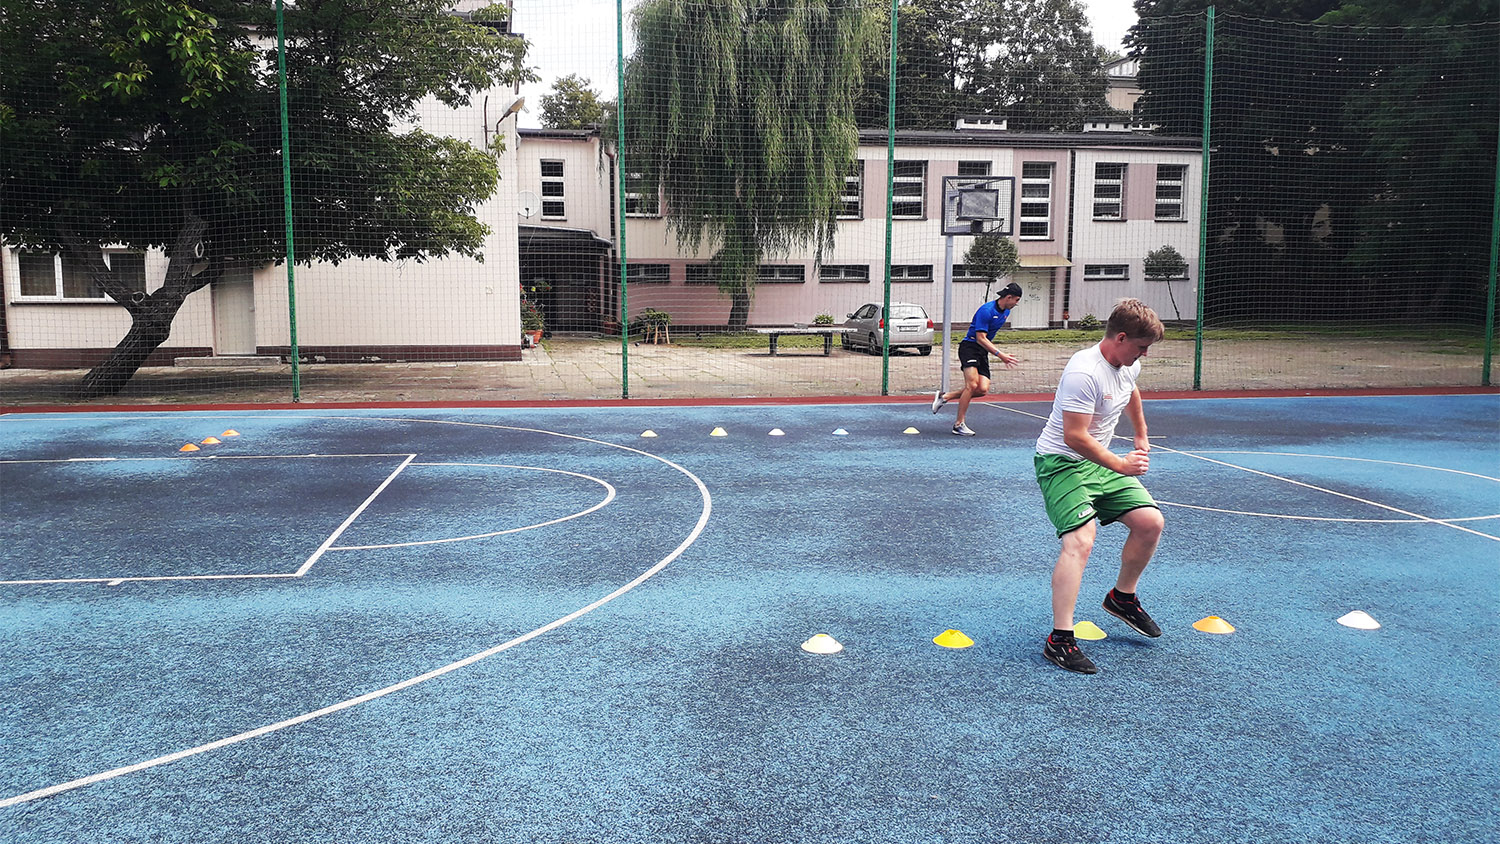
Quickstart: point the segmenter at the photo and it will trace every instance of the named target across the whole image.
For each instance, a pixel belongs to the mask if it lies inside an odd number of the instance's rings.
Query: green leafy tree
[[[852,102],[860,81],[860,60],[874,31],[870,3],[841,0],[727,0],[707,4],[685,0],[646,0],[632,14],[637,49],[626,67],[624,163],[627,168],[662,186],[664,216],[680,247],[693,251],[711,244],[719,291],[730,298],[729,328],[739,330],[747,325],[756,269],[762,257],[812,243],[820,256],[832,243],[840,194],[858,149]]]
[[[1009,238],[999,234],[987,233],[975,237],[963,256],[964,268],[971,275],[985,278],[988,285],[994,285],[999,279],[1015,272],[1019,266],[1018,252],[1015,243]]]
[[[1205,298],[1204,318],[1219,325],[1253,312],[1267,277],[1279,279],[1283,310],[1305,319],[1417,319],[1429,315],[1480,314],[1495,161],[1500,38],[1492,4],[1478,0],[1357,0],[1217,0],[1216,6],[1212,177],[1205,203],[1212,274]],[[1139,115],[1173,135],[1201,133],[1206,0],[1136,0],[1139,22],[1127,38],[1132,54],[1141,58]]]
[[[579,129],[605,125],[610,121],[613,102],[600,100],[600,94],[592,89],[588,80],[575,74],[569,74],[558,79],[554,84],[552,93],[541,97],[541,120],[544,127],[556,129]]]
[[[1086,118],[1113,112],[1107,102],[1108,85],[1102,69],[1109,52],[1095,44],[1083,5],[1077,0],[913,0],[898,7],[897,128],[952,129],[957,117],[968,113],[991,114],[1007,118],[1009,129],[1027,131],[1080,130]],[[873,50],[866,58],[867,83],[860,99],[860,121],[862,126],[885,126],[889,59],[887,54]]]
[[[1143,273],[1146,279],[1165,282],[1177,320],[1181,320],[1181,314],[1175,300],[1171,285],[1171,280],[1187,278],[1188,266],[1184,257],[1172,245],[1164,245],[1159,248],[1148,252],[1143,261]]]
[[[28,249],[64,253],[131,316],[131,327],[106,360],[87,373],[80,390],[85,397],[117,393],[167,335],[187,295],[222,277],[227,267],[285,260],[274,5],[212,0],[122,0],[104,5],[76,0],[6,2],[0,20],[4,41],[0,86],[0,240]],[[495,152],[409,127],[424,97],[460,107],[476,92],[532,77],[523,64],[526,43],[487,24],[504,18],[504,8],[489,7],[461,20],[444,0],[301,0],[285,9],[296,258],[300,264],[361,258],[420,261],[453,253],[478,257],[486,230],[472,211],[497,188]],[[133,287],[101,259],[101,244],[164,250],[169,262],[163,286],[148,293]]]

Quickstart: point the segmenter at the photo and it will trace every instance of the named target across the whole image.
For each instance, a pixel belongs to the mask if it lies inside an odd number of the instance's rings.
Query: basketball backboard
[[[944,180],[942,232],[946,236],[972,236],[982,234],[1013,235],[1012,216],[1014,189],[1014,176],[945,176]]]

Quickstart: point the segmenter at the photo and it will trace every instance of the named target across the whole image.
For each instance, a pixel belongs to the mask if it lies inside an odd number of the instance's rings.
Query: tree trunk
[[[132,324],[126,335],[116,346],[105,360],[91,369],[82,379],[78,392],[80,398],[89,399],[118,394],[150,356],[168,338],[173,320],[182,303],[183,299],[149,297],[137,307],[131,308]]]
[[[731,308],[729,314],[728,329],[733,332],[746,330],[748,323],[748,317],[751,301],[751,296],[748,287],[744,285],[739,285],[731,293]]]

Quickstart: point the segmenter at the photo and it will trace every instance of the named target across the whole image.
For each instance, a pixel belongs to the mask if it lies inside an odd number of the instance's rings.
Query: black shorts
[[[977,342],[965,339],[959,343],[959,358],[961,365],[961,369],[975,368],[979,374],[987,378],[991,376],[989,365],[989,352]]]

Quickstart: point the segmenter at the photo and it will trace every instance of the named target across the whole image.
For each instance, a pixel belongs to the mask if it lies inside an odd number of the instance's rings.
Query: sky
[[[527,103],[520,119],[520,126],[540,127],[540,97],[551,92],[554,79],[573,72],[589,80],[604,99],[614,99],[616,86],[616,32],[617,4],[615,0],[513,0],[514,10],[513,30],[525,36],[531,43],[527,61],[543,77],[540,82],[522,86],[521,93]],[[1123,54],[1122,39],[1136,20],[1133,0],[1079,0],[1087,11],[1096,43]],[[629,10],[640,0],[624,0],[628,39]],[[632,46],[627,39],[624,50],[629,51]]]

